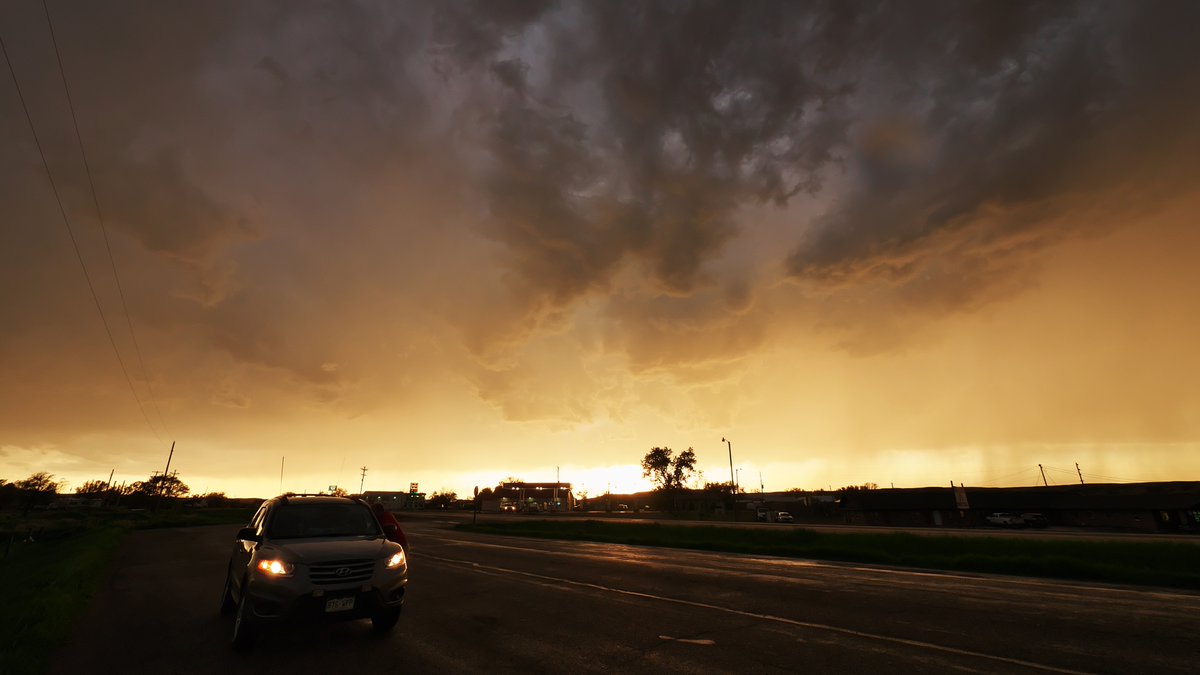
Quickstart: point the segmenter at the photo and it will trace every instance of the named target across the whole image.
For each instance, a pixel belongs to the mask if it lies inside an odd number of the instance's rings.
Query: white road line
[[[658,635],[660,640],[677,642],[681,643],[708,646],[715,645],[716,641],[709,639],[698,639],[676,638],[665,635]]]
[[[1076,675],[1087,675],[1085,671],[1078,671],[1017,659],[978,652],[926,642],[871,633],[825,624],[802,621],[766,614],[745,611],[711,604],[617,588],[581,581],[539,574],[531,572],[482,564],[468,560],[455,559],[421,553],[421,557],[459,566],[478,571],[485,570],[495,573],[516,575],[544,581],[580,587],[628,596],[705,609],[804,628],[819,630],[957,655],[982,659],[1043,671]]]
[[[1082,596],[1063,592],[1076,591],[1089,595],[1104,593],[1142,598],[1148,597],[1193,603],[1200,601],[1200,594],[1186,590],[1169,590],[1156,587],[1128,587],[1074,582],[1070,580],[1032,577],[1028,578],[982,572],[961,572],[950,570],[923,570],[918,568],[892,567],[884,565],[868,566],[853,563],[779,557],[767,557],[759,554],[721,553],[729,562],[751,562],[789,569],[807,568],[819,570],[864,572],[881,577],[907,577],[976,583],[981,582],[991,586],[999,585],[1035,587],[1042,593],[1054,593],[1061,599],[1077,600]],[[487,542],[438,534],[422,533],[421,537],[440,540],[458,545],[512,550],[588,559],[595,559],[588,554],[543,548],[526,547]],[[597,546],[614,546],[639,550],[668,551],[687,554],[708,555],[717,552],[692,549],[667,548],[632,544],[619,544],[582,540],[559,540],[536,538],[508,537],[514,539],[544,544],[569,543]],[[693,567],[660,560],[622,560],[636,564],[651,564],[662,567],[674,567],[696,571]],[[906,583],[890,578],[886,583]],[[792,577],[775,577],[782,579],[795,579]]]

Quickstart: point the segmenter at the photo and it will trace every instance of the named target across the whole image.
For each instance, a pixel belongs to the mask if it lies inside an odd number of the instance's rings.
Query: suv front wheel
[[[220,606],[220,613],[223,615],[228,615],[234,612],[237,607],[237,603],[233,600],[231,581],[228,570],[227,573]]]
[[[401,609],[399,608],[381,610],[371,617],[374,630],[379,633],[385,633],[391,630],[397,623],[401,615]]]
[[[235,649],[244,650],[252,646],[257,636],[257,628],[254,624],[249,605],[248,593],[246,591],[245,584],[243,584],[243,592],[237,604],[232,637],[232,644]]]

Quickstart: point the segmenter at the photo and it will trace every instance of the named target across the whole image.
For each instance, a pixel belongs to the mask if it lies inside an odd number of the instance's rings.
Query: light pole
[[[723,437],[722,441],[727,443],[729,456],[731,475],[731,519],[736,521],[736,498],[737,484],[733,466],[731,442]]]
[[[731,488],[736,492],[736,479],[732,460],[732,456],[731,441],[730,441],[722,437],[722,442],[726,442],[728,446],[729,459],[731,474]]]

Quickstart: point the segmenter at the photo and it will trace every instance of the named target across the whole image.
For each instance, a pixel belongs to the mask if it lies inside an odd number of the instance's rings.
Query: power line
[[[110,243],[105,222],[99,202],[96,188],[86,153],[66,75],[62,57],[57,41],[52,19],[46,0],[42,1],[43,6],[59,70],[70,112],[78,145],[106,250],[128,328],[142,374],[148,390],[150,402],[164,431],[168,431],[167,426],[157,403],[150,378],[148,374],[132,322]]]
[[[23,94],[12,62],[1,34],[0,35],[0,51],[5,59],[24,113],[62,218],[83,273],[92,298],[99,314],[106,333],[131,392],[144,419],[158,440],[162,443],[162,438],[150,420],[132,382],[130,375],[118,348],[87,269],[56,184]]]

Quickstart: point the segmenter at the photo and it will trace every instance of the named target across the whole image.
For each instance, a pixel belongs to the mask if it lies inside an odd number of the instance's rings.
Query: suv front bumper
[[[328,620],[332,621],[367,618],[382,611],[402,608],[408,576],[400,572],[370,583],[333,587],[316,588],[307,583],[297,586],[294,579],[278,579],[254,578],[247,586],[249,607],[255,620],[265,622]]]

